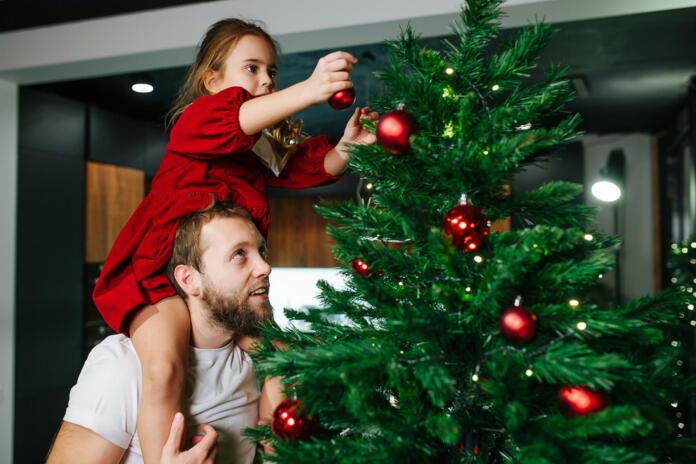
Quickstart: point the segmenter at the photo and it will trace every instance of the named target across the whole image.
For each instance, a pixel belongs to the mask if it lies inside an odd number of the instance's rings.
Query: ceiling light
[[[138,93],[150,93],[154,91],[154,86],[152,81],[153,80],[146,76],[138,76],[132,80],[131,91]]]

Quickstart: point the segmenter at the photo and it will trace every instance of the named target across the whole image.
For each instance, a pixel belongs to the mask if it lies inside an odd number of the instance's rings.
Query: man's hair
[[[183,217],[179,222],[176,229],[172,250],[172,254],[166,269],[166,274],[180,297],[187,301],[187,295],[179,285],[173,273],[178,265],[190,265],[199,272],[201,268],[203,251],[201,247],[200,238],[202,227],[216,218],[242,218],[253,222],[252,218],[247,210],[233,203],[227,202],[218,203],[214,199],[210,206],[206,208]]]

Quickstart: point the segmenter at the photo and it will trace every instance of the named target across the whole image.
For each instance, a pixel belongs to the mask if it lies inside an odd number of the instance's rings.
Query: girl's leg
[[[138,412],[137,429],[145,464],[159,464],[161,457],[162,449],[167,439],[172,421],[176,412],[182,410],[181,402],[184,389],[191,325],[188,309],[182,298],[175,296],[162,300],[154,305],[141,308],[132,319],[129,329],[131,338],[141,364],[142,374],[142,394]]]

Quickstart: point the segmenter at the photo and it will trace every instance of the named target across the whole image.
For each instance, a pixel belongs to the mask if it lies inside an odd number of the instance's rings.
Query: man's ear
[[[210,68],[208,68],[203,74],[203,82],[206,89],[211,95],[218,92],[218,82],[219,72],[216,71]]]
[[[201,286],[201,282],[200,273],[191,266],[189,265],[183,265],[179,264],[174,271],[174,276],[179,286],[187,295],[197,297],[195,296],[200,296]]]

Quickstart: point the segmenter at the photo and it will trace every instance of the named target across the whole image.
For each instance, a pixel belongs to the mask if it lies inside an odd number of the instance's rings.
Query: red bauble
[[[530,310],[521,306],[517,305],[507,309],[501,316],[499,322],[499,329],[502,337],[511,342],[516,343],[525,343],[531,340],[535,335],[537,324],[537,316]]]
[[[558,399],[559,408],[563,414],[569,417],[574,417],[581,416],[602,411],[608,406],[609,400],[608,395],[603,391],[595,391],[585,387],[579,386],[566,386],[561,388]]]
[[[354,104],[355,98],[355,91],[352,87],[347,89],[341,90],[336,92],[329,98],[328,103],[333,109],[338,110],[342,110],[348,108]]]
[[[419,129],[417,121],[412,115],[405,111],[401,110],[394,110],[383,115],[379,120],[376,130],[376,135],[379,145],[386,151],[392,154],[404,154],[410,150],[410,137],[418,133]]]
[[[356,272],[363,277],[367,277],[373,274],[375,271],[369,267],[367,263],[366,263],[360,258],[354,258],[351,263],[351,269]]]
[[[299,401],[292,399],[287,399],[279,404],[273,414],[271,425],[272,430],[275,435],[282,439],[287,439],[308,440],[314,433],[318,424],[314,418],[307,417]]]
[[[444,217],[442,223],[442,228],[447,236],[452,237],[453,243],[456,248],[460,250],[469,251],[475,250],[480,247],[486,237],[489,233],[489,225],[487,219],[480,209],[468,204],[460,204],[451,209]]]

